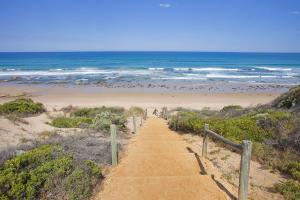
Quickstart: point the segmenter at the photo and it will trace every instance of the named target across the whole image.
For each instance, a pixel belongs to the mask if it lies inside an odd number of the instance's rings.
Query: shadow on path
[[[200,158],[200,156],[189,147],[187,147],[187,150],[191,153],[193,153],[199,165],[201,171],[200,172],[201,175],[208,175],[208,174]],[[214,175],[211,175],[212,178],[220,189],[226,193],[230,198],[232,200],[237,200],[237,198],[229,191],[228,190],[224,185],[217,180],[215,179]]]

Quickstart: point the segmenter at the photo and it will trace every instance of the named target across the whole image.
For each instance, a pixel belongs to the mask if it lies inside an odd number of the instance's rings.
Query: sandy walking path
[[[175,133],[169,130],[165,121],[157,118],[150,118],[145,123],[138,133],[133,142],[129,144],[126,157],[123,158],[118,166],[114,168],[105,181],[103,190],[97,198],[103,200],[172,200],[176,199],[189,200],[219,200],[227,199],[225,195],[218,187],[209,175],[201,175],[201,170],[198,162],[194,154],[188,151],[186,143]]]

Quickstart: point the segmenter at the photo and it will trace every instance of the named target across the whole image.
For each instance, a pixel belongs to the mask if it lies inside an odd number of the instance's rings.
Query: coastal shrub
[[[72,158],[69,156],[64,154],[61,148],[57,146],[45,145],[22,154],[10,160],[6,161],[0,170],[0,191],[3,199],[35,199],[39,194],[41,188],[50,183],[51,178],[55,176],[64,176],[71,172],[72,166]]]
[[[104,107],[88,108],[81,108],[74,111],[73,116],[78,117],[83,117],[94,118],[99,114],[103,112],[108,112],[118,114],[123,114],[125,113],[125,109],[120,107],[108,107],[102,106]]]
[[[292,149],[294,146],[297,147],[297,145],[293,145],[298,139],[290,140],[286,139],[291,137],[290,131],[297,130],[297,125],[299,123],[295,115],[285,111],[263,110],[256,111],[254,109],[238,117],[230,117],[228,118],[221,115],[214,115],[210,117],[205,116],[199,111],[195,111],[181,110],[169,120],[169,125],[171,129],[176,129],[182,132],[198,134],[203,133],[204,125],[205,123],[209,124],[210,129],[223,136],[235,142],[239,143],[243,140],[247,139],[253,141],[253,157],[261,163],[274,169],[287,173],[286,166],[292,160],[296,161],[300,159],[295,153],[296,148]]]
[[[267,110],[267,111],[253,115],[252,116],[256,121],[257,125],[261,128],[266,132],[267,132],[270,137],[267,142],[272,143],[272,146],[281,151],[289,151],[291,150],[300,153],[300,149],[298,145],[299,141],[297,138],[300,136],[299,131],[299,126],[300,118],[296,114],[284,111]],[[298,144],[297,143],[298,140]]]
[[[42,103],[36,102],[35,103],[32,99],[26,98],[20,98],[0,105],[0,114],[2,115],[6,115],[11,114],[21,117],[25,117],[42,113],[43,112],[45,112],[45,109]]]
[[[125,130],[126,126],[127,119],[126,119],[125,115],[122,114],[122,115],[107,111],[99,113],[99,114],[95,117],[91,126],[94,129],[98,131],[100,131],[109,132],[110,126],[111,124],[115,124],[118,128],[120,130]]]
[[[86,127],[94,129],[100,131],[108,132],[112,123],[118,126],[119,130],[125,130],[127,121],[126,116],[125,109],[117,107],[98,107],[96,108],[83,108],[75,110],[70,117],[58,117],[53,119],[51,125],[61,128],[86,128]],[[132,111],[137,113],[141,111],[135,107]]]
[[[243,108],[239,105],[228,105],[230,106],[226,106],[221,109],[221,112],[227,112],[233,110],[240,110]]]
[[[91,195],[93,187],[97,182],[97,181],[101,174],[101,170],[100,169],[94,162],[90,160],[86,160],[81,168],[76,168],[66,179],[64,183],[68,197],[71,200],[75,200],[79,199],[81,200],[88,199]]]
[[[91,196],[91,192],[97,181],[101,173],[100,168],[92,161],[86,161],[82,164],[78,163],[73,157],[65,153],[61,146],[57,145],[44,145],[33,149],[6,161],[0,168],[0,199],[40,199],[43,197],[56,195],[61,197],[61,199],[74,199],[86,200]],[[55,194],[58,192],[54,189],[59,187],[59,194]],[[83,192],[79,195],[78,191]]]
[[[89,182],[90,182],[88,174],[85,173],[82,169],[78,168],[76,168],[66,179],[66,180],[64,184],[66,188],[66,192],[67,192],[70,199],[88,199],[89,196],[91,192],[91,187],[89,187]]]
[[[300,183],[296,181],[292,180],[288,180],[288,181],[281,183],[275,185],[275,190],[283,195],[285,199],[290,200],[299,200],[300,198]]]
[[[52,126],[60,128],[79,128],[87,124],[92,124],[93,120],[92,118],[84,117],[56,117],[58,118],[54,118],[51,123]]]
[[[258,112],[254,110],[243,114],[239,116],[232,117],[228,117],[228,115],[223,115],[226,110],[231,113],[231,109],[226,108],[218,114],[212,115],[211,116],[203,115],[202,111],[195,111],[181,110],[174,116],[170,119],[169,124],[170,128],[174,130],[177,125],[177,129],[184,132],[201,133],[203,132],[204,124],[206,123],[210,125],[210,129],[234,141],[239,142],[246,139],[250,140],[254,142],[262,142],[267,139],[276,138],[288,136],[290,132],[296,128],[299,123],[298,118],[289,112],[284,111],[264,110]]]
[[[254,141],[261,141],[265,138],[270,136],[265,131],[256,125],[256,120],[248,116],[226,119],[218,118],[220,117],[202,118],[197,112],[189,111],[182,111],[178,113],[178,116],[173,116],[169,122],[170,129],[175,129],[177,125],[178,130],[185,132],[199,133],[203,133],[204,125],[205,123],[209,124],[211,130],[212,130],[223,136],[228,138],[234,141],[238,141],[239,142],[243,140],[248,139]]]
[[[291,149],[296,152],[300,155],[300,125],[299,118],[298,120],[294,120],[298,122],[297,123],[295,127],[292,131],[285,136],[280,138],[280,140],[278,140],[278,144],[280,148],[285,149]]]
[[[275,186],[277,191],[284,195],[285,199],[300,199],[300,159],[299,155],[300,151],[300,114],[294,111],[299,111],[300,87],[295,88],[287,94],[282,95],[272,106],[268,105],[244,109],[239,106],[226,106],[219,112],[209,115],[202,111],[189,110],[183,109],[178,110],[176,114],[171,117],[169,121],[169,128],[187,133],[199,134],[203,133],[205,123],[209,124],[209,128],[219,134],[235,142],[239,143],[243,140],[247,139],[253,141],[253,149],[252,154],[254,159],[258,161],[265,166],[274,170],[278,170],[289,177],[291,179]]]
[[[127,113],[128,116],[143,116],[144,114],[144,109],[140,108],[142,107],[132,106],[134,107],[130,107]]]
[[[276,99],[272,102],[271,106],[275,108],[290,109],[291,109],[295,111],[299,110],[300,102],[300,86],[298,86],[291,88],[289,91],[283,94]]]
[[[282,169],[282,170],[288,174],[292,176],[292,178],[298,181],[300,181],[300,162],[294,161],[289,163]]]
[[[230,117],[234,117],[241,116],[245,111],[246,110],[241,107],[242,106],[236,105],[228,105],[230,106],[226,106],[221,109],[219,115],[226,118]]]
[[[278,170],[283,173],[286,174],[290,175],[292,177],[291,173],[287,170],[287,166],[292,162],[298,162],[295,160],[299,160],[299,156],[293,151],[288,149],[287,150],[283,150],[276,148],[276,146],[268,144],[268,142],[258,143],[260,142],[254,142],[253,145],[252,154],[254,159],[258,161],[266,167],[270,168],[273,170]]]
[[[257,125],[256,120],[254,120],[250,117],[248,116],[244,116],[242,117],[226,119],[212,119],[207,121],[210,126],[211,129],[221,135],[232,140],[237,142],[241,142],[243,140],[250,140],[254,142],[262,142],[264,139],[269,137],[269,134]]]

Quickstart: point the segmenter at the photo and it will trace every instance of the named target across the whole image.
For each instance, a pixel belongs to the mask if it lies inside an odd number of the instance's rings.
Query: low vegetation
[[[177,109],[169,121],[169,128],[185,133],[202,134],[203,132],[205,123],[209,124],[210,129],[227,138],[235,142],[239,143],[243,140],[251,140],[253,143],[253,159],[255,159],[267,167],[285,174],[291,179],[275,186],[276,190],[285,196],[289,200],[300,199],[300,146],[300,116],[297,111],[300,104],[300,86],[290,90],[289,92],[276,99],[272,104],[260,106],[256,108],[251,108],[243,109],[242,107],[234,105],[224,107],[221,111],[211,111],[207,109],[200,111],[181,109]]]
[[[87,126],[87,125],[92,124],[93,120],[92,118],[82,117],[72,117],[74,118],[66,117],[58,117],[53,119],[51,125],[55,127],[62,128],[81,128]]]
[[[72,112],[70,113],[70,117],[58,117],[53,119],[50,125],[60,128],[88,128],[93,129],[98,131],[109,132],[110,127],[111,123],[117,125],[118,129],[122,131],[126,130],[127,117],[135,115],[136,116],[143,116],[144,112],[143,108],[136,107],[132,107],[128,110],[118,107],[106,107],[102,107],[90,108],[76,108],[72,107]]]
[[[278,98],[273,101],[271,105],[273,107],[279,108],[282,109],[288,109],[292,111],[296,111],[296,112],[300,111],[300,86],[295,86],[297,87],[292,88],[286,93],[282,95]]]
[[[20,98],[0,105],[0,114],[3,115],[14,115],[20,117],[26,117],[42,113],[43,112],[45,112],[45,109],[42,103],[36,102],[29,98]]]
[[[131,106],[127,112],[127,115],[130,116],[144,116],[144,109],[141,108],[136,106],[133,106],[132,108]]]
[[[101,169],[92,161],[88,160],[84,162],[79,162],[71,156],[66,153],[60,145],[44,145],[28,151],[11,159],[6,161],[0,168],[0,200],[17,199],[45,199],[43,198],[58,199],[83,200],[88,199],[91,195],[93,186],[97,183],[101,175]]]
[[[81,117],[94,118],[99,114],[105,112],[113,113],[119,115],[124,115],[125,113],[125,109],[121,107],[109,107],[101,106],[103,107],[89,108],[79,108],[75,110],[72,114],[72,116],[77,117]]]
[[[93,120],[93,122],[91,126],[94,129],[98,131],[101,131],[108,132],[111,124],[115,124],[118,128],[119,130],[123,130],[123,132],[126,128],[126,124],[127,120],[124,114],[118,115],[118,114],[107,111],[97,114],[96,116]]]
[[[285,198],[285,199],[292,200],[299,200],[300,198],[300,186],[299,182],[297,182],[293,180],[289,180],[283,183],[277,184],[275,187],[276,190],[282,194]]]

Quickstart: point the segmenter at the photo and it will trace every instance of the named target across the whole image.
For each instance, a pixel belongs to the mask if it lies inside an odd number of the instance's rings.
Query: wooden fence
[[[208,138],[211,137],[220,141],[221,141],[231,148],[236,150],[241,154],[240,171],[239,184],[238,199],[241,200],[247,200],[248,198],[249,179],[250,165],[252,148],[252,144],[251,141],[247,140],[243,140],[241,144],[237,144],[208,129],[210,125],[206,124],[205,123],[204,130],[204,134],[202,152],[202,156],[207,159],[207,154]]]

